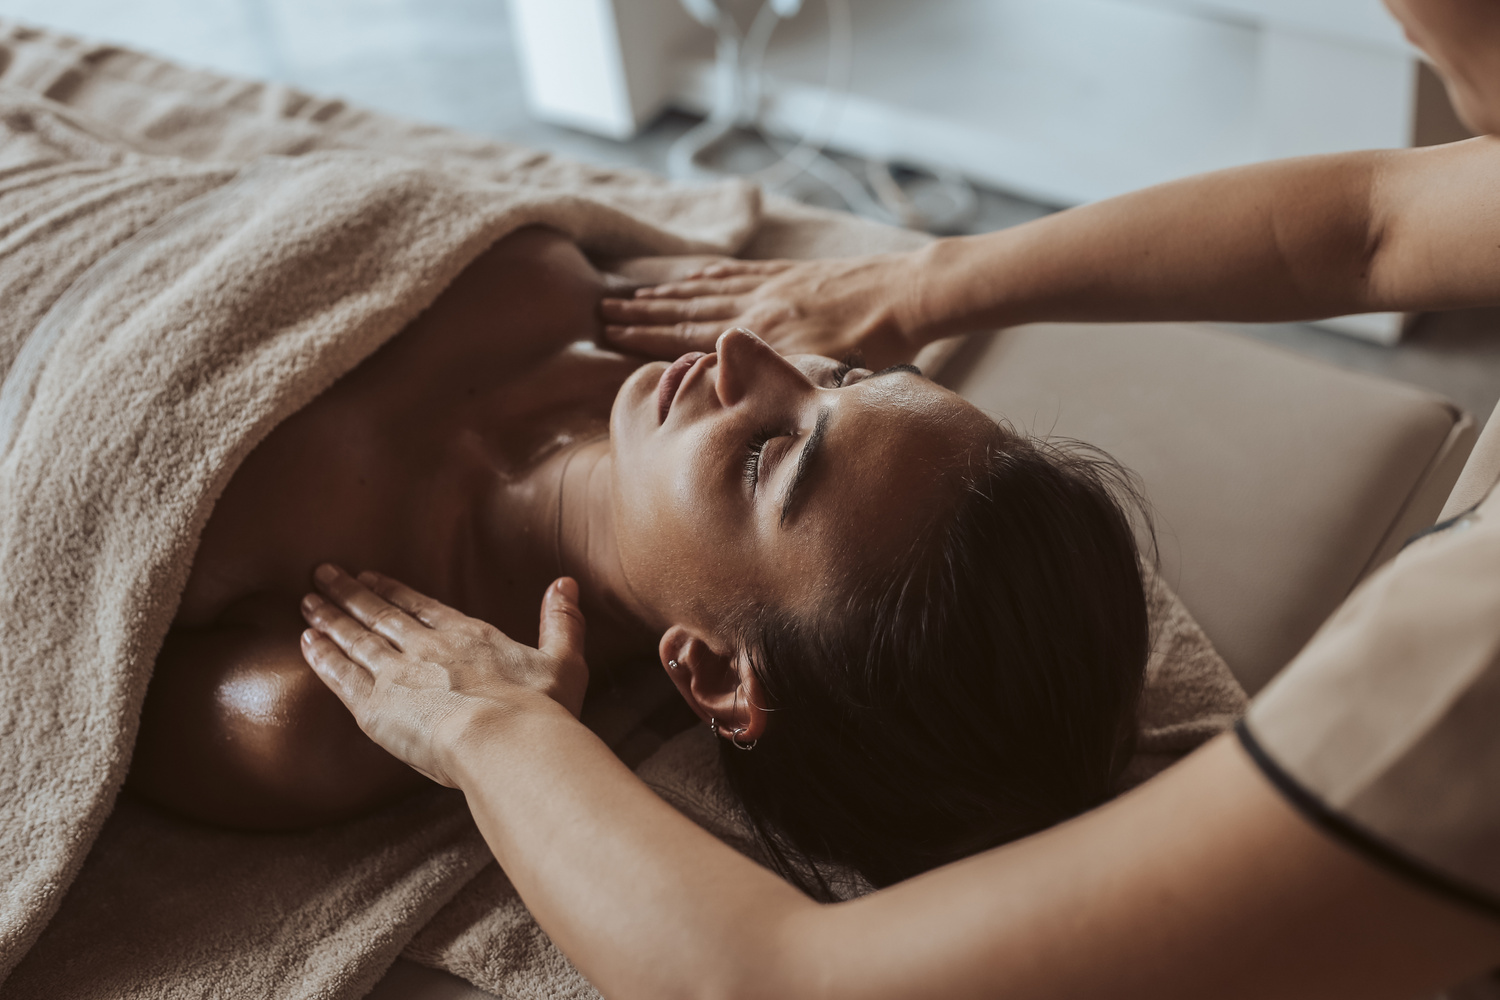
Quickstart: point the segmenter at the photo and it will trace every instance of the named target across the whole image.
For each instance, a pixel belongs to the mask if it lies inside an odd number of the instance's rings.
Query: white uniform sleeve
[[[1306,815],[1373,858],[1440,893],[1500,915],[1500,498],[1500,491],[1446,529],[1419,540],[1358,588],[1291,664],[1257,697],[1238,731],[1243,744],[1272,782]]]

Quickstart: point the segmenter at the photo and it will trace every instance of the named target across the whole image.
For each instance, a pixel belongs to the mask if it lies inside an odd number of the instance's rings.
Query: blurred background
[[[1375,0],[806,0],[539,0],[0,0],[0,17],[121,44],[233,75],[274,79],[312,92],[585,160],[684,176],[747,172],[792,196],[941,232],[983,232],[1027,221],[1064,207],[1193,172],[1273,157],[1347,149],[1431,144],[1464,136],[1437,81]],[[1326,360],[1437,389],[1483,420],[1500,398],[1500,312],[1477,311],[1420,317],[1373,316],[1326,325],[1280,324],[1233,328]]]

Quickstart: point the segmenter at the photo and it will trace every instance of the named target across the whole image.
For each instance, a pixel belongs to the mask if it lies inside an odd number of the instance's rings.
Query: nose
[[[742,328],[735,328],[722,333],[717,342],[717,392],[723,407],[733,406],[752,392],[762,393],[779,390],[796,392],[813,388],[812,383],[794,366],[752,332]]]

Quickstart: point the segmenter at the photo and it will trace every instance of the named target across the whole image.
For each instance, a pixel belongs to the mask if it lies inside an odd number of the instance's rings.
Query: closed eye
[[[745,483],[753,492],[758,484],[762,459],[767,444],[776,438],[785,435],[795,436],[795,432],[783,429],[763,428],[753,435],[747,447],[743,476]],[[859,366],[862,359],[857,355],[851,355],[830,371],[831,388],[841,388],[852,372],[862,370]]]
[[[784,430],[767,428],[759,431],[752,437],[748,447],[744,467],[743,477],[747,486],[753,493],[758,485],[761,462],[765,447],[769,442],[782,435],[788,433]]]
[[[844,357],[834,370],[833,387],[842,387],[850,373],[865,366],[863,356],[857,351]]]
[[[751,439],[747,447],[743,473],[744,482],[753,494],[758,486],[762,460],[766,446],[772,441],[783,436],[796,437],[799,433],[794,430],[770,428],[761,428]],[[844,387],[852,375],[860,375],[856,381],[898,372],[908,372],[921,375],[920,369],[910,364],[897,364],[873,373],[862,367],[862,358],[852,354],[831,371],[832,388]]]
[[[856,374],[860,376],[853,381],[863,381],[870,378],[901,372],[905,372],[923,376],[922,371],[915,365],[907,363],[898,363],[873,372],[864,367],[863,357],[856,353],[845,358],[833,371],[833,387],[838,388],[850,383],[850,376]]]

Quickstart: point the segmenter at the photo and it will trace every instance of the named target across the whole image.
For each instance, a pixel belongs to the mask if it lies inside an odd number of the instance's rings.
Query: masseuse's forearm
[[[785,353],[862,354],[878,366],[910,356],[927,343],[955,333],[1048,321],[1118,322],[1164,320],[1283,321],[1376,311],[1420,311],[1500,304],[1500,201],[1493,194],[1500,167],[1500,139],[1488,137],[1436,147],[1334,155],[1273,162],[1193,177],[1081,207],[996,233],[939,240],[917,251],[828,260],[724,263],[688,279],[601,304],[607,339],[626,350],[672,358],[687,348],[707,350],[728,326],[748,326]]]
[[[1000,327],[1035,321],[1107,321],[1174,320],[1277,321],[1379,309],[1368,280],[1371,256],[1379,246],[1371,193],[1385,153],[1360,153],[1276,162],[1193,177],[1073,209],[997,233],[941,240],[918,252],[900,322],[914,339],[926,341],[966,329]]]
[[[468,742],[453,769],[482,833],[538,922],[601,991],[612,998],[746,995],[749,986],[766,988],[768,997],[792,995],[777,991],[777,962],[796,956],[785,940],[798,916],[821,908],[782,881],[692,824],[649,790],[601,741],[561,709],[519,713],[484,728],[482,736]]]
[[[895,999],[921,996],[1037,998],[1108,995],[1126,1000],[1354,996],[1395,999],[1432,990],[1489,966],[1500,956],[1500,926],[1451,906],[1356,857],[1302,820],[1260,776],[1237,745],[1223,739],[1124,799],[1052,831],[941,869],[852,903],[820,907],[702,831],[662,802],[564,710],[515,716],[469,747],[454,769],[487,840],[543,928],[605,995],[615,998],[747,997]]]

